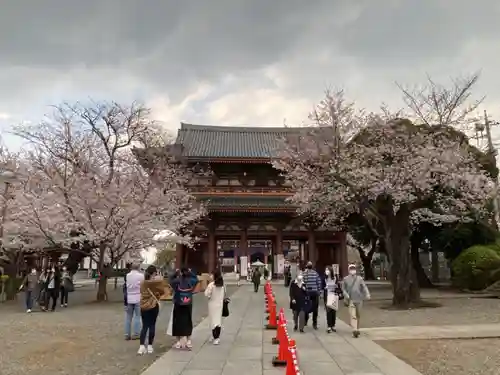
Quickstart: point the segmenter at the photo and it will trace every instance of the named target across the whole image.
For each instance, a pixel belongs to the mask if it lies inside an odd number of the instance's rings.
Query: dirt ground
[[[412,366],[424,375],[496,375],[500,374],[500,339],[435,339],[433,340],[391,340],[377,341],[378,344]]]
[[[30,314],[25,313],[20,296],[18,303],[0,304],[0,371],[1,375],[66,375],[70,374],[87,375],[138,375],[173,344],[171,337],[165,334],[171,310],[171,303],[166,303],[161,310],[157,325],[157,333],[155,343],[155,354],[138,357],[136,353],[139,345],[138,341],[125,342],[123,329],[125,315],[121,289],[115,290],[110,285],[108,289],[110,301],[103,303],[94,303],[96,290],[93,285],[88,285],[71,293],[69,307],[65,309],[58,307],[55,312],[34,312]],[[198,324],[207,314],[207,301],[201,293],[194,297],[193,323]],[[237,287],[227,286],[228,293],[233,293]]]
[[[485,324],[492,323],[500,323],[500,316],[498,312],[500,307],[500,299],[483,297],[465,294],[448,290],[426,290],[422,291],[422,298],[426,301],[436,303],[441,307],[425,308],[402,311],[388,310],[384,307],[390,305],[391,294],[387,286],[370,286],[372,300],[364,302],[361,318],[361,326],[365,328],[397,326],[447,325]],[[349,322],[347,309],[341,307],[337,316],[345,322]]]

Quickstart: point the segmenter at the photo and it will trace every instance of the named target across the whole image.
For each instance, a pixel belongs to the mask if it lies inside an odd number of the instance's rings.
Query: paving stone
[[[378,373],[381,371],[376,367],[363,355],[360,354],[356,356],[336,356],[335,361],[340,368],[345,374],[358,373]]]
[[[208,324],[204,322],[201,330],[196,329],[193,335],[193,342],[195,349],[191,352],[168,352],[161,360],[163,371],[151,372],[146,375],[285,375],[285,367],[273,367],[272,358],[277,355],[279,346],[271,343],[272,338],[276,336],[276,331],[268,331],[264,329],[264,300],[261,293],[255,294],[246,286],[241,288],[232,298],[231,315],[224,320],[221,345],[214,346],[207,340],[210,335]],[[339,321],[338,326],[339,332],[328,334],[324,329],[314,330],[309,326],[303,334],[289,330],[290,337],[295,340],[301,375],[421,375],[391,354],[366,337],[355,339],[351,337],[350,328]],[[277,287],[275,293],[279,305],[288,304],[287,290]],[[324,317],[320,312],[319,323],[324,325]],[[291,315],[290,310],[285,310],[286,316],[290,321]],[[172,373],[166,372],[167,368]]]
[[[262,361],[259,359],[258,361],[250,360],[239,360],[231,358],[231,359],[227,361],[225,365],[223,370],[222,375],[262,375],[263,370],[262,367]]]
[[[336,363],[328,362],[307,362],[301,361],[300,365],[300,369],[303,375],[314,375],[318,374],[333,375],[344,375],[344,373]]]
[[[249,347],[236,347],[231,350],[228,357],[232,360],[252,360],[256,362],[262,363],[262,358],[263,354],[261,346],[253,346]]]

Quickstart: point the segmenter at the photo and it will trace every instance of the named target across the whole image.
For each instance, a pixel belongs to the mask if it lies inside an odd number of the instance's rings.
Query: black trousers
[[[159,307],[157,304],[154,308],[147,310],[141,310],[142,326],[140,337],[140,345],[145,345],[146,339],[146,335],[148,335],[148,345],[152,345],[154,341],[156,328],[156,323],[159,312]]]
[[[257,293],[259,289],[260,283],[254,282],[254,292],[255,292]]]
[[[336,323],[336,310],[326,307],[326,313],[327,327],[330,328],[334,328]]]
[[[61,304],[68,304],[68,300],[69,294],[68,290],[64,287],[62,286],[60,289],[60,294]]]
[[[52,311],[54,311],[56,307],[58,298],[58,292],[55,288],[53,289],[47,289],[45,295],[45,301],[44,305],[45,309],[48,309],[49,307],[50,301],[52,301],[51,308]]]
[[[317,326],[318,315],[319,303],[319,295],[315,294],[313,294],[309,296],[311,305],[311,310],[306,315],[305,320],[305,324],[307,325],[309,318],[309,314],[312,314],[312,320],[313,326]]]
[[[219,339],[221,332],[221,328],[220,326],[216,326],[213,330],[212,328],[212,335],[214,339]]]

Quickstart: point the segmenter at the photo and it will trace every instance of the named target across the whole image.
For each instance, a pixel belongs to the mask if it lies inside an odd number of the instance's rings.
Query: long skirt
[[[175,304],[173,309],[172,330],[172,336],[177,337],[191,336],[193,331],[192,314],[192,305],[179,305]]]

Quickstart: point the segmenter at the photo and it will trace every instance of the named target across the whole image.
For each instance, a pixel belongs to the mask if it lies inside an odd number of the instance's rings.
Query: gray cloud
[[[362,59],[368,59],[371,64],[395,65],[403,63],[417,65],[423,61],[436,60],[446,60],[460,51],[464,44],[472,40],[487,38],[498,38],[500,30],[498,23],[500,16],[500,5],[494,0],[472,1],[460,0],[451,1],[441,0],[434,1],[420,0],[372,2],[361,10],[356,21],[346,26],[342,37],[338,38],[338,43],[344,51]]]
[[[250,88],[274,88],[286,96],[314,101],[327,84],[346,86],[362,96],[373,99],[375,89],[379,95],[396,95],[386,86],[397,80],[409,83],[421,79],[424,73],[458,74],[486,66],[488,89],[499,78],[495,67],[500,61],[500,52],[488,50],[488,62],[463,57],[464,51],[472,45],[475,53],[482,51],[480,45],[500,37],[498,23],[500,8],[496,0],[477,0],[473,3],[465,0],[390,0],[346,2],[339,0],[317,0],[311,3],[300,0],[220,0],[183,2],[175,0],[91,0],[75,2],[56,0],[34,1],[16,0],[0,11],[0,113],[10,110],[17,112],[30,111],[27,107],[49,104],[53,100],[91,95],[110,96],[114,99],[167,95],[171,103],[180,103],[202,82],[214,85],[213,96]],[[229,76],[237,77],[230,84],[221,84]],[[271,70],[277,77],[267,75]]]

